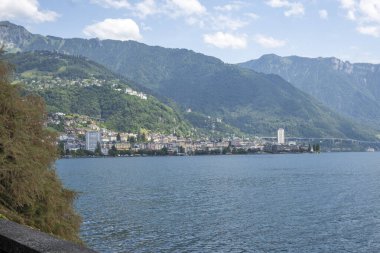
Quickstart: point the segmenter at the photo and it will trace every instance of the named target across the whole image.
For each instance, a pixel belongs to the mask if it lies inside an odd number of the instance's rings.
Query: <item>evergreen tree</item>
[[[117,156],[118,152],[115,146],[114,144],[108,152],[109,157],[110,156],[115,156],[113,157]]]
[[[101,146],[99,142],[98,141],[97,146],[94,152],[96,156],[102,156],[103,154],[101,150]]]

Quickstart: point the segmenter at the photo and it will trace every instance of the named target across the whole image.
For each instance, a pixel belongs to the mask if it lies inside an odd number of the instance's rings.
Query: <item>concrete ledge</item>
[[[73,253],[95,253],[97,252],[92,250],[70,242],[58,239],[52,236],[42,232],[36,230],[4,219],[0,219],[0,253],[64,253],[68,252]]]

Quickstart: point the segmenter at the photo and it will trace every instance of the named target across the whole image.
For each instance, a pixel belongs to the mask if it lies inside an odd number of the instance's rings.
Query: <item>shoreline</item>
[[[260,152],[256,153],[240,154],[203,154],[181,155],[134,155],[112,156],[88,156],[66,157],[61,157],[56,160],[75,159],[91,159],[97,158],[95,159],[108,158],[136,158],[157,157],[192,157],[197,156],[195,157],[208,156],[242,156],[253,155],[251,156],[258,155],[289,155],[304,154],[315,155],[333,153],[375,153],[377,152],[357,151],[333,151],[329,152],[288,152],[276,153]]]

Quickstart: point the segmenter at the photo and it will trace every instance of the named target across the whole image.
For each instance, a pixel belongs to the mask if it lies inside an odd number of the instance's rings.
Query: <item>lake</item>
[[[88,246],[100,252],[380,252],[380,153],[324,153],[318,154],[222,156],[162,157],[71,159],[57,161],[56,167],[59,175],[66,186],[81,193],[76,202],[76,208],[83,218],[81,236]]]

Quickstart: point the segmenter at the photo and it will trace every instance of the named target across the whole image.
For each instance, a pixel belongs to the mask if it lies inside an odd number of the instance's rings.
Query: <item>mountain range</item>
[[[253,60],[240,64],[240,66],[264,73],[271,74],[275,74],[280,76],[301,90],[316,98],[328,107],[342,114],[358,121],[367,123],[378,127],[380,120],[380,64],[357,63],[353,64],[333,57],[329,58],[310,58],[294,56],[282,57],[272,54],[263,56],[257,60]]]
[[[132,41],[124,41],[89,39],[65,39],[56,37],[31,34],[24,28],[8,22],[0,22],[0,39],[6,46],[10,52],[20,52],[44,50],[76,56],[82,56],[96,62],[134,82],[136,86],[160,98],[167,98],[175,102],[187,121],[194,125],[210,117],[217,118],[225,124],[226,128],[237,129],[244,133],[255,135],[274,135],[277,128],[284,127],[289,135],[309,137],[336,137],[360,139],[374,139],[376,132],[340,115],[322,104],[310,95],[302,91],[277,75],[261,73],[235,65],[227,64],[216,58],[197,53],[184,49],[169,49],[161,47],[151,46]],[[190,115],[185,111],[193,111]]]

